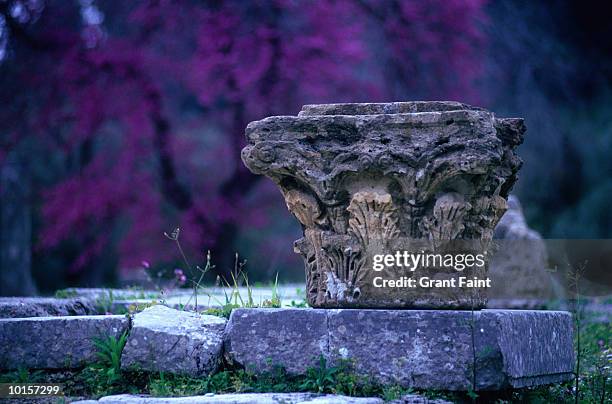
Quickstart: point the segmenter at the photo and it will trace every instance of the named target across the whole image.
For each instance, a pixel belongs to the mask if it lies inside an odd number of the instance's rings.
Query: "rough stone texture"
[[[350,359],[356,373],[370,377],[382,383],[397,383],[407,387],[446,390],[467,390],[472,386],[474,361],[476,365],[475,383],[478,390],[494,390],[551,383],[571,379],[574,363],[572,317],[568,312],[548,311],[485,310],[472,312],[468,311],[414,310],[361,310],[279,309],[272,312],[266,309],[239,309],[232,312],[226,336],[227,356],[236,364],[257,370],[268,370],[275,365],[284,365],[290,373],[297,374],[317,365],[316,359],[322,354],[332,364],[341,359]],[[283,337],[287,333],[293,338]]]
[[[247,145],[242,152],[242,160],[252,172],[270,177],[279,187],[288,207],[302,225],[305,237],[295,242],[295,251],[301,254],[305,260],[308,302],[314,307],[388,307],[454,308],[483,307],[486,299],[482,289],[394,289],[373,287],[372,255],[419,248],[429,251],[447,251],[452,240],[478,240],[475,249],[481,251],[487,247],[495,226],[506,208],[506,199],[515,181],[521,162],[513,150],[522,142],[525,129],[522,119],[499,119],[486,110],[454,102],[408,102],[384,104],[338,104],[305,106],[298,116],[277,116],[250,123],[246,129]],[[376,274],[391,278],[416,275],[403,267],[393,267]],[[449,268],[427,268],[439,279],[457,278],[460,274]],[[473,268],[472,275],[482,277],[487,273],[485,268]]]
[[[451,402],[446,400],[440,399],[430,399],[424,396],[416,394],[408,394],[401,397],[400,399],[387,402],[389,404],[454,404]]]
[[[469,327],[470,313],[453,311],[368,311],[344,310],[331,313],[329,317],[330,353],[345,359],[354,360],[355,371],[360,374],[367,374],[384,383],[395,383],[416,388],[459,390],[470,385],[470,374],[468,366],[472,361],[471,331]]]
[[[98,401],[91,400],[74,402],[81,404],[85,404],[102,402],[107,403],[116,403],[139,404],[149,403],[160,404],[164,403],[173,404],[192,404],[203,403],[236,404],[299,404],[303,403],[316,404],[381,404],[385,402],[379,398],[362,398],[334,395],[322,395],[311,393],[241,393],[239,394],[210,394],[199,396],[166,398],[127,394],[103,397]],[[429,403],[428,401],[407,401],[406,404]]]
[[[481,312],[476,325],[475,339],[477,360],[477,385],[484,389],[495,389],[499,386],[509,386],[518,388],[571,380],[575,360],[573,346],[573,327],[571,313],[555,311],[486,310]],[[490,365],[497,361],[501,367],[502,376],[495,367]]]
[[[224,339],[226,360],[231,364],[242,365],[248,369],[259,372],[270,371],[277,365],[282,365],[288,372],[297,374],[303,373],[306,368],[316,366],[321,355],[328,356],[329,349],[328,345],[327,314],[322,310],[297,309],[293,310],[281,309],[237,309],[232,312],[226,330]]]
[[[372,103],[348,103],[326,104],[314,104],[304,105],[298,115],[299,117],[304,116],[343,115],[371,115],[412,113],[435,112],[458,111],[465,110],[482,111],[486,111],[485,109],[458,102],[450,101],[414,101],[410,102]]]
[[[389,401],[390,404],[453,404],[452,402],[440,399],[432,399],[416,394],[407,394],[398,400]]]
[[[32,369],[62,369],[77,368],[98,360],[96,353],[97,350],[93,343],[93,338],[105,338],[112,335],[117,338],[128,329],[129,321],[126,316],[82,316],[60,317],[41,317],[10,319],[0,319],[0,368],[7,369],[27,368]]]
[[[547,270],[548,264],[548,256],[546,246],[539,233],[529,228],[527,224],[519,201],[516,196],[511,195],[508,200],[508,210],[502,217],[495,230],[494,236],[496,245],[495,252],[491,259],[489,269],[492,287],[488,292],[489,299],[503,299],[494,303],[498,305],[511,304],[522,299],[535,300],[543,302],[557,297],[553,287],[555,281]]]
[[[55,316],[73,316],[97,314],[94,306],[90,300],[86,299],[63,299],[36,297],[8,297],[4,298],[0,298],[0,318],[46,317]]]
[[[520,387],[549,383],[571,379],[573,367],[572,325],[569,313],[528,311],[503,311],[487,310],[474,312],[474,321],[470,312],[448,311],[381,311],[363,312],[346,310],[330,315],[330,352],[355,360],[357,372],[370,375],[384,383],[397,383],[411,387],[451,390],[467,390],[472,383],[474,356],[476,354],[476,371],[475,382],[478,390],[497,390],[508,387]],[[476,350],[472,348],[472,334]],[[355,339],[356,334],[363,337]]]
[[[159,371],[183,374],[192,376],[207,375],[217,370],[222,354],[223,337],[226,321],[218,317],[176,310],[160,305],[155,305],[135,315],[129,337],[123,352],[121,363],[122,368],[129,368],[134,366],[149,371]]]

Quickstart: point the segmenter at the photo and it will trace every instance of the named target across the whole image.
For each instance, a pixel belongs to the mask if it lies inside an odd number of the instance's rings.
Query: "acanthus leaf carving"
[[[471,205],[467,202],[465,202],[463,197],[456,193],[445,193],[436,199],[431,216],[424,218],[423,222],[423,233],[427,235],[430,240],[439,241],[455,240],[461,235],[465,227],[463,219],[467,212],[471,209]]]
[[[360,244],[366,249],[374,240],[381,242],[398,237],[400,233],[398,211],[397,207],[393,204],[392,199],[390,194],[380,194],[376,192],[369,192],[365,191],[355,193],[352,198],[347,210],[350,214],[349,221],[349,234],[355,236]]]

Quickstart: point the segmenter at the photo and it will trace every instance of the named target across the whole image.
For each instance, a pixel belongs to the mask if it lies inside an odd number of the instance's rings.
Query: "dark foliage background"
[[[219,274],[228,274],[237,251],[247,258],[251,280],[271,280],[278,271],[281,281],[302,280],[302,264],[290,247],[300,232],[271,183],[248,173],[238,158],[247,122],[276,114],[295,114],[305,103],[450,99],[484,106],[501,116],[524,116],[529,131],[520,152],[525,162],[516,191],[523,203],[529,223],[547,238],[609,238],[612,234],[612,215],[608,206],[612,192],[612,30],[610,9],[596,1],[371,0],[149,1],[136,2],[80,0],[0,0],[0,161],[3,167],[0,225],[3,279],[19,279],[16,293],[30,293],[35,287],[23,277],[31,263],[35,283],[42,292],[70,285],[110,285],[139,272],[143,261],[151,262],[154,271],[172,271],[179,261],[174,245],[162,235],[179,225],[187,254],[199,261],[210,248]]]

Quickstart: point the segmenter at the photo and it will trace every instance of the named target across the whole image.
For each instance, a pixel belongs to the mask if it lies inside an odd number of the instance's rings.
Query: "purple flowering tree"
[[[55,1],[43,2],[15,0],[0,3],[0,46],[2,91],[0,112],[2,156],[20,151],[31,163],[37,183],[36,206],[42,215],[36,239],[38,255],[65,248],[67,243],[76,243],[76,251],[67,255],[69,273],[78,275],[101,255],[116,254],[120,268],[139,268],[141,261],[164,262],[176,257],[174,246],[163,237],[163,232],[180,225],[182,242],[188,252],[200,256],[205,249],[212,249],[218,272],[225,273],[232,267],[237,237],[244,229],[268,225],[272,211],[283,207],[274,191],[244,168],[239,155],[247,122],[270,115],[295,114],[304,103],[363,101],[385,101],[395,99],[444,98],[477,101],[473,83],[480,71],[483,38],[476,22],[485,21],[481,1],[385,1],[364,0],[180,2],[165,1],[96,3],[82,0],[78,6]]]

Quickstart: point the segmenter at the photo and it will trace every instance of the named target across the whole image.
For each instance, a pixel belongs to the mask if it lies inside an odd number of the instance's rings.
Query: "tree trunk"
[[[0,169],[0,296],[30,296],[37,294],[36,287],[31,272],[31,220],[30,189],[29,180],[24,173],[24,169],[14,154],[11,154]]]

